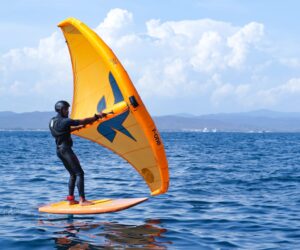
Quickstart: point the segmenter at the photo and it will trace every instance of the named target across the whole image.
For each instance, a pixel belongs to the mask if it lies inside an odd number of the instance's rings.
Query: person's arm
[[[106,117],[107,114],[105,113],[101,113],[101,112],[97,114],[96,114],[92,117],[87,118],[79,120],[80,119],[74,119],[66,118],[63,123],[65,125],[63,126],[68,126],[71,132],[78,130],[84,127],[85,125],[90,124],[96,121],[101,118]]]
[[[84,128],[84,126],[83,125],[78,125],[80,126],[75,126],[70,128],[71,133],[75,131],[82,129],[80,128]]]
[[[86,126],[84,125],[90,124],[96,121],[101,118],[103,118],[107,116],[107,114],[105,113],[99,112],[101,113],[96,114],[92,117],[86,118],[85,119],[77,120],[69,119],[70,131],[73,132],[77,130],[79,130],[84,127]]]
[[[92,117],[87,118],[80,120],[79,119],[79,124],[77,125],[84,125],[82,126],[89,124],[90,124],[100,119],[101,117],[101,119],[105,117],[106,115],[107,114],[101,112],[97,114],[96,114]]]

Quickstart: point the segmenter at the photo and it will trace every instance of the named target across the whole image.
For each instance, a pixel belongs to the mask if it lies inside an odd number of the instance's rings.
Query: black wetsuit
[[[63,163],[65,167],[68,171],[70,175],[69,184],[69,196],[74,196],[75,183],[77,187],[80,197],[85,198],[84,187],[84,172],[77,157],[72,149],[73,142],[71,136],[71,126],[76,126],[81,125],[80,120],[74,120],[69,118],[65,118],[59,114],[57,116],[52,118],[50,121],[49,127],[52,134],[55,138],[57,149],[57,155]]]

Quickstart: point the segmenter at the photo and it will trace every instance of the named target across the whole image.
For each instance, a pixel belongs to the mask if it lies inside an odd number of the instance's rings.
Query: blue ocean
[[[47,131],[33,132],[0,131],[0,237],[1,249],[185,249],[300,249],[300,134],[286,133],[207,133],[185,132],[166,132],[161,134],[164,142],[169,163],[170,177],[170,187],[168,193],[157,197],[152,197],[147,201],[132,208],[114,213],[80,216],[43,214],[38,212],[38,207],[44,204],[64,199],[67,194],[68,173],[56,156],[53,139]],[[74,149],[84,168],[87,198],[92,199],[109,198],[149,197],[149,191],[142,179],[132,167],[121,158],[96,144],[79,138],[74,138]]]

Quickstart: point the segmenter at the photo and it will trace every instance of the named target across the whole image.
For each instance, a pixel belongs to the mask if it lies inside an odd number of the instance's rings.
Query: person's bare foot
[[[86,198],[80,198],[80,200],[79,204],[82,206],[87,206],[95,204],[94,203],[85,199]]]
[[[70,200],[69,203],[69,205],[72,205],[79,204],[79,202],[75,200]]]

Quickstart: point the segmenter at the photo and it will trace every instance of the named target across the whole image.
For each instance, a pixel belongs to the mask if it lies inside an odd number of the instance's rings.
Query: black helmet
[[[62,101],[58,101],[55,105],[55,111],[59,113],[60,113],[63,108],[69,108],[70,106],[70,105],[67,101],[61,100]]]

